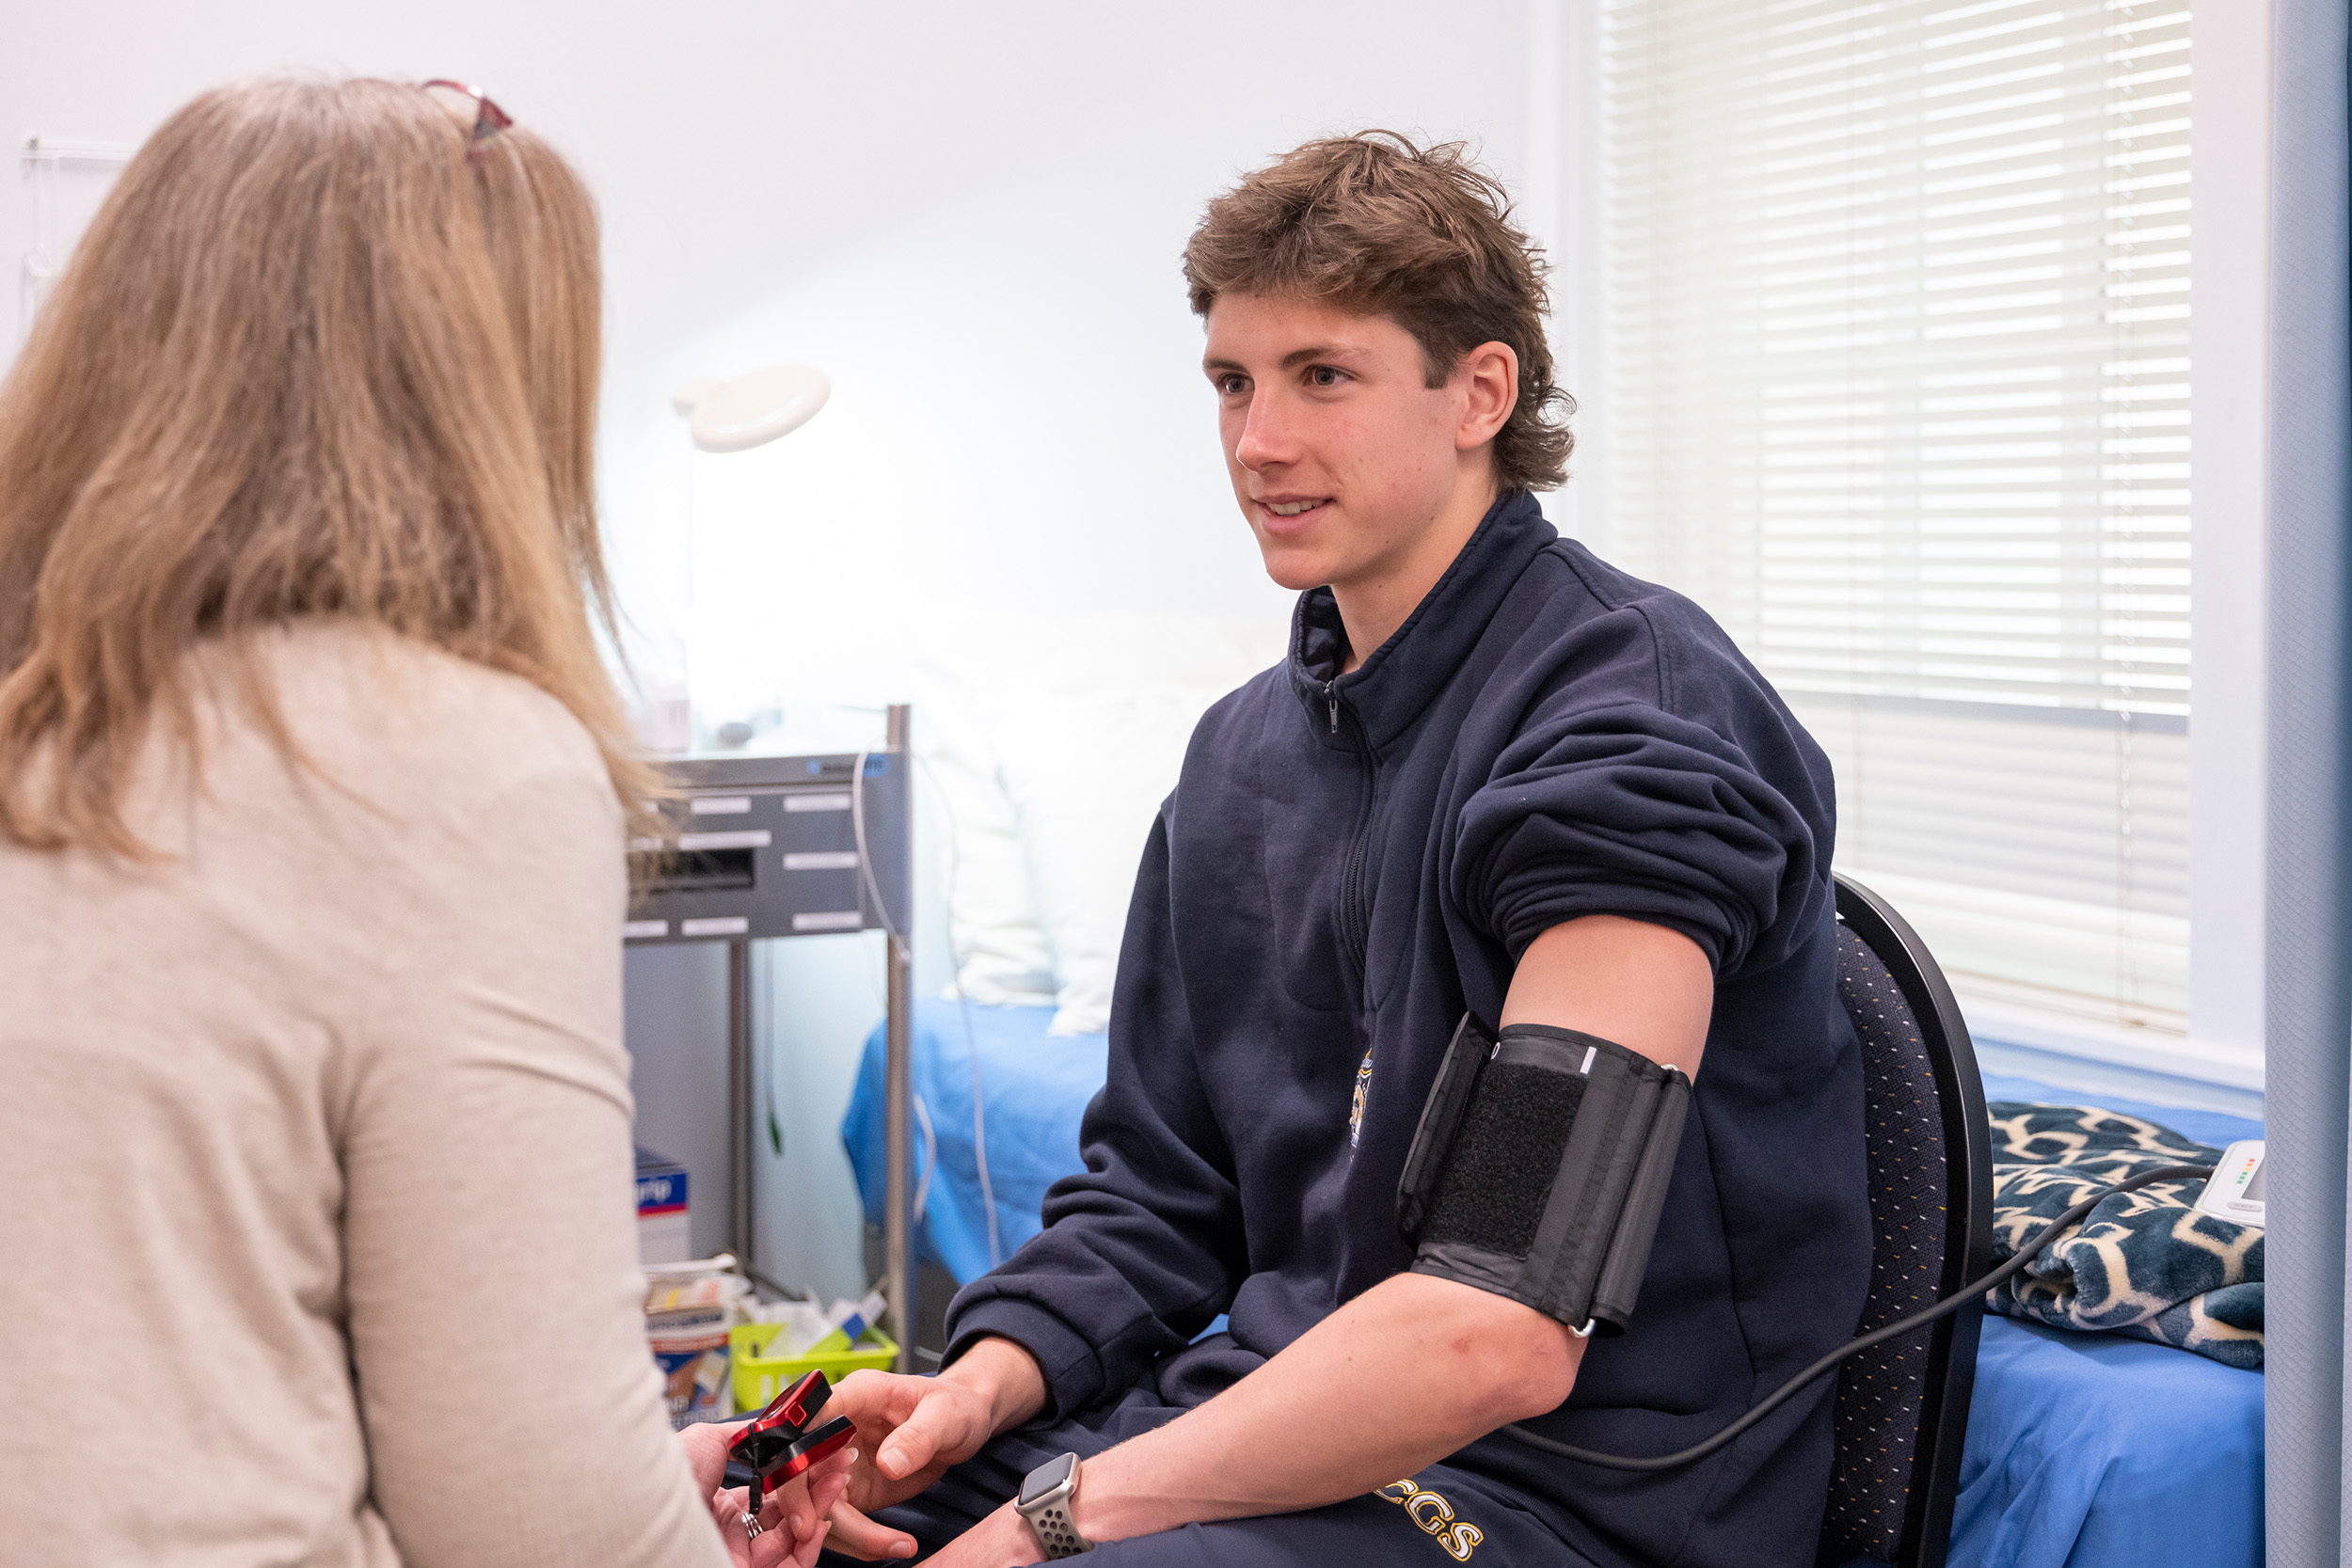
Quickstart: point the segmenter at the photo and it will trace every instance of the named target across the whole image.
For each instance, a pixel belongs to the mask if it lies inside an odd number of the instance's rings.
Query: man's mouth
[[[1304,499],[1261,499],[1258,503],[1274,517],[1288,519],[1298,516],[1327,503],[1329,498],[1310,498]]]

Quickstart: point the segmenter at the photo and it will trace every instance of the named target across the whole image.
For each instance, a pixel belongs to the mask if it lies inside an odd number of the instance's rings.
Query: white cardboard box
[[[639,1248],[641,1264],[685,1262],[692,1259],[689,1197],[689,1175],[684,1165],[642,1148],[637,1150],[636,1180]]]

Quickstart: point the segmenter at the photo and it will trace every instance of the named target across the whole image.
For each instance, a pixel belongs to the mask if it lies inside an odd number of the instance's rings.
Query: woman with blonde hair
[[[591,489],[600,293],[594,207],[565,162],[473,90],[369,81],[254,81],[205,94],[170,118],[129,164],[0,388],[0,1138],[17,1184],[0,1236],[0,1563],[576,1564],[811,1563],[841,1461],[754,1539],[717,1483],[723,1446],[707,1428],[673,1440],[644,1337],[629,1194],[631,1106],[618,1018],[624,819],[647,795],[593,629],[610,610]]]

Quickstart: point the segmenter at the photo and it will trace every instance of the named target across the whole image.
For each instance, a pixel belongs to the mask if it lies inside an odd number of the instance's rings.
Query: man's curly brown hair
[[[1472,161],[1462,142],[1421,146],[1405,134],[1372,129],[1352,135],[1311,141],[1251,174],[1209,204],[1183,256],[1192,309],[1203,317],[1225,293],[1293,297],[1394,320],[1422,350],[1429,387],[1440,387],[1470,351],[1490,341],[1509,345],[1518,360],[1518,403],[1491,444],[1501,490],[1550,490],[1563,483],[1574,438],[1566,423],[1575,403],[1553,380],[1553,361],[1545,332],[1548,261],[1511,220],[1512,206],[1501,182]]]

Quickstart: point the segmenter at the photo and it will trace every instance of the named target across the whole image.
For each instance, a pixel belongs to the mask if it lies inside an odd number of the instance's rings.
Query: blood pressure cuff
[[[1542,1025],[1515,1023],[1497,1037],[1468,1015],[1457,1029],[1422,1114],[1398,1191],[1399,1227],[1418,1245],[1412,1272],[1448,1278],[1517,1300],[1583,1333],[1620,1334],[1631,1317],[1669,1182],[1692,1091],[1682,1072],[1593,1035]]]

